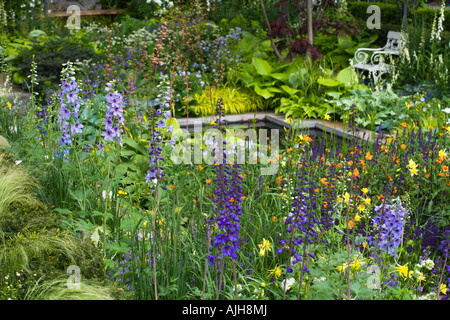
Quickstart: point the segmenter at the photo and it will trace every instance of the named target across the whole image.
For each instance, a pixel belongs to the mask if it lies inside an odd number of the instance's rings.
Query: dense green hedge
[[[389,4],[377,2],[367,2],[348,2],[348,8],[350,12],[354,17],[363,21],[366,21],[371,14],[366,13],[367,7],[371,5],[376,5],[380,7],[381,11],[381,26],[382,30],[389,26],[392,30],[397,31],[401,28],[403,19],[403,11],[402,6],[395,4]],[[408,13],[408,23],[422,24],[423,22],[431,26],[436,12],[439,16],[439,10],[431,8],[419,8]],[[450,9],[445,10],[444,30],[450,31]]]
[[[439,17],[439,10],[434,9],[430,8],[418,8],[418,9],[412,12],[411,17],[416,23],[422,23],[422,21],[427,24],[432,24],[436,10]],[[450,31],[450,9],[445,9],[444,12],[445,18],[443,22],[443,26],[445,31]]]

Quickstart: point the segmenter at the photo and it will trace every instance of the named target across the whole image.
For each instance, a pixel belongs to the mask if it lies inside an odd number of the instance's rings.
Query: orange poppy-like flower
[[[371,152],[367,152],[366,156],[365,154],[365,159],[369,161],[372,160],[373,156],[369,153]]]
[[[171,184],[170,189],[173,191],[175,187],[172,185]]]
[[[442,171],[444,172],[448,172],[449,171],[449,167],[445,165],[442,167]]]
[[[286,151],[289,153],[294,149],[292,148],[290,148]]]
[[[275,222],[279,219],[275,216],[274,215],[272,219],[273,221],[274,222]]]
[[[327,185],[328,183],[327,179],[325,178],[323,178],[320,180],[322,184]]]
[[[406,126],[407,128],[407,123],[406,122],[402,122],[400,125],[405,128]]]
[[[357,168],[356,167],[353,171],[353,175],[356,177],[360,176],[359,175],[359,172]]]
[[[406,150],[406,145],[404,144],[403,144],[399,147],[404,150],[405,148]]]
[[[198,166],[199,170],[203,170],[203,167],[200,165]]]
[[[230,197],[232,198],[228,201],[230,202],[234,202],[235,201],[233,197]]]
[[[318,193],[319,192],[319,188],[314,189],[315,192]]]
[[[353,228],[354,226],[354,219],[353,219],[349,221],[348,224],[349,228]]]
[[[208,184],[212,182],[211,181],[213,180],[209,179],[205,181],[207,185]]]

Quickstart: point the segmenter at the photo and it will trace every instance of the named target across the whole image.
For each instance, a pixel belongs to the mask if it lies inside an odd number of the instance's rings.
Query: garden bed
[[[200,301],[339,300],[448,300],[450,283],[450,131],[449,54],[443,25],[446,9],[435,10],[434,26],[412,22],[408,27],[408,41],[391,74],[384,76],[376,85],[357,75],[351,63],[356,50],[384,43],[383,30],[372,30],[352,16],[343,2],[336,7],[314,7],[312,20],[302,8],[287,2],[262,7],[260,1],[230,1],[179,1],[170,6],[158,1],[131,2],[121,15],[101,18],[82,16],[80,30],[68,30],[59,19],[39,19],[40,6],[32,9],[27,1],[17,13],[9,2],[0,1],[0,16],[8,15],[7,25],[1,24],[0,68],[25,92],[23,102],[16,96],[0,96],[0,299],[115,299]],[[225,135],[233,128],[252,134],[255,127],[255,140]],[[307,20],[314,26],[313,45],[308,41]],[[224,139],[213,139],[206,129],[211,129]]]

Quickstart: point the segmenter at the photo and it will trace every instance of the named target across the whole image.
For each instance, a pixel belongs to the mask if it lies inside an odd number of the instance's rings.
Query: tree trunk
[[[308,46],[307,52],[306,54],[309,59],[311,55],[310,51],[310,47],[312,47],[314,42],[313,30],[312,11],[312,0],[306,0],[307,8],[307,26],[308,44],[311,46]]]

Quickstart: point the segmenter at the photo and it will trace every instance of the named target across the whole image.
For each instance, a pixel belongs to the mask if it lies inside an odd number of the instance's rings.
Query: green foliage
[[[398,121],[398,118],[405,110],[404,102],[391,90],[383,91],[372,91],[367,88],[362,88],[360,89],[352,89],[343,94],[336,92],[328,92],[326,95],[332,99],[326,99],[324,100],[332,105],[337,109],[341,111],[341,119],[344,119],[343,115],[350,111],[353,106],[356,106],[358,113],[356,117],[356,122],[363,127],[372,127],[380,125],[382,122],[382,129],[390,131]]]
[[[342,92],[357,84],[357,77],[355,71],[348,67],[340,71],[335,77],[332,70],[327,68],[320,62],[310,63],[305,61],[303,57],[299,56],[290,63],[276,64],[260,58],[253,57],[251,64],[244,64],[242,69],[230,71],[231,75],[239,79],[247,88],[251,88],[260,96],[274,104],[275,111],[282,113],[287,117],[302,117],[319,118],[326,113],[330,114],[337,112],[331,106],[323,100],[327,91],[331,88],[335,92]]]
[[[81,40],[74,37],[64,37],[54,36],[46,37],[41,35],[38,39],[42,39],[39,41],[33,40],[29,48],[24,48],[14,62],[20,75],[24,76],[30,73],[32,60],[37,64],[37,81],[39,84],[34,90],[41,91],[50,86],[59,83],[59,79],[63,64],[69,61],[73,62],[87,60],[97,61],[101,58],[96,54],[94,49],[89,43],[85,43]],[[19,83],[24,82],[19,80]]]
[[[355,53],[358,48],[369,48],[377,39],[379,35],[375,34],[365,38],[355,37],[355,41],[349,36],[329,36],[322,34],[317,34],[314,39],[314,44],[323,54],[324,59],[331,62],[334,70],[338,71],[349,66],[349,61],[353,58]]]
[[[208,116],[216,113],[216,105],[220,97],[223,101],[225,109],[225,114],[237,114],[249,112],[254,112],[264,110],[268,108],[267,102],[260,96],[253,91],[243,88],[227,86],[223,86],[209,90],[208,88],[199,94],[195,94],[193,98],[197,104],[194,109],[194,113],[200,116]]]

